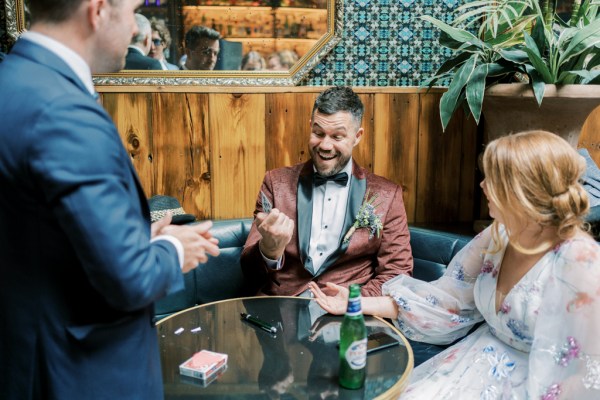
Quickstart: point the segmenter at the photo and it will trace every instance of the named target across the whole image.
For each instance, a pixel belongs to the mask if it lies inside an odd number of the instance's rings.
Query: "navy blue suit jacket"
[[[136,50],[129,47],[126,57],[126,62],[123,70],[162,70],[162,66],[159,61],[151,57],[145,56]]]
[[[0,399],[161,399],[163,392],[156,330],[153,324],[153,301],[184,287],[175,247],[163,239],[150,244],[150,222],[147,201],[112,120],[65,63],[52,52],[21,38],[0,66],[0,246]]]

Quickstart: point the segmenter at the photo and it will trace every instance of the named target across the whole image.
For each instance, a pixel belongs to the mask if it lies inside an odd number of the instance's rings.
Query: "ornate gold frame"
[[[217,86],[293,86],[298,84],[341,39],[343,27],[343,0],[328,0],[327,7],[328,12],[327,33],[317,41],[316,45],[306,54],[288,71],[163,71],[131,71],[100,75],[93,75],[94,84],[102,86],[127,85],[180,86],[186,85]],[[15,41],[25,29],[25,16],[23,0],[5,0],[6,14],[6,26],[9,37]]]

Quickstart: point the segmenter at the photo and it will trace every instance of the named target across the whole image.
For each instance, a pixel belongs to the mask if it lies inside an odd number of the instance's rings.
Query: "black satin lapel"
[[[323,265],[320,269],[320,273],[324,272],[330,266],[343,254],[345,253],[349,245],[350,241],[343,243],[343,239],[346,234],[355,221],[358,212],[363,202],[366,191],[366,179],[359,179],[353,176],[350,184],[348,201],[348,205],[342,230],[339,240],[339,246],[325,261]]]
[[[312,222],[312,174],[300,174],[298,185],[297,208],[297,215],[299,246],[300,256],[303,263],[308,259],[308,252]]]

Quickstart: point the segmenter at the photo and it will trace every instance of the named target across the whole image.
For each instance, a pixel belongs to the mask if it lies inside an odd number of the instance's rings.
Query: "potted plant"
[[[600,82],[600,56],[600,15],[599,10],[600,0],[572,0],[572,12],[569,20],[563,20],[556,11],[556,0],[476,0],[458,7],[456,17],[451,25],[430,16],[420,17],[441,30],[439,44],[452,50],[452,54],[433,76],[423,82],[426,87],[449,85],[440,102],[440,113],[443,130],[447,127],[451,117],[458,107],[467,107],[479,125],[485,97],[491,96],[492,86],[501,83],[521,83],[510,88],[517,97],[528,97],[535,107],[542,106],[544,98],[560,96],[561,92],[572,93],[568,85],[590,85]],[[593,93],[583,95],[589,100],[587,106],[576,106],[578,110],[584,108],[585,118],[599,102],[600,88],[595,86]],[[558,107],[564,107],[563,101],[558,101]],[[504,115],[506,121],[512,117]]]

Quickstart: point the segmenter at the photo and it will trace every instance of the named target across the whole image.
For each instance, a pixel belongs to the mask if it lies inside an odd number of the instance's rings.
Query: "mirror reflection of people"
[[[452,259],[443,277],[433,282],[425,282],[406,276],[400,276],[383,284],[384,297],[363,297],[363,313],[393,319],[407,338],[435,344],[448,344],[463,336],[480,321],[487,321],[465,338],[417,367],[401,399],[481,398],[550,399],[596,399],[600,397],[597,367],[600,363],[600,346],[597,338],[600,332],[600,247],[585,230],[584,218],[589,209],[588,195],[579,181],[586,168],[584,159],[561,137],[545,131],[529,131],[499,138],[487,144],[483,158],[484,179],[481,184],[488,201],[492,225],[479,234]],[[345,311],[348,289],[328,282],[327,288],[337,294],[328,296],[312,282],[310,286],[318,303],[330,313],[341,314]]]
[[[0,254],[0,400],[42,399],[84,399],[88,400],[125,399],[163,400],[164,396],[157,330],[153,322],[155,300],[184,289],[184,275],[220,251],[210,233],[210,222],[197,225],[173,226],[170,215],[152,224],[145,194],[111,117],[96,100],[92,75],[118,72],[124,66],[127,47],[137,30],[134,14],[140,0],[29,0],[32,27],[20,36],[0,66],[0,188]]]
[[[152,38],[150,51],[148,55],[160,62],[163,70],[179,70],[178,66],[167,61],[167,53],[171,44],[171,35],[163,20],[159,20],[154,18],[151,20]]]
[[[263,56],[259,52],[255,51],[250,51],[245,54],[243,58],[242,57],[241,69],[247,71],[258,71],[266,69],[266,62]]]
[[[363,296],[381,295],[381,284],[399,274],[409,274],[413,267],[407,220],[400,186],[359,166],[353,158],[353,150],[363,139],[362,121],[364,106],[359,96],[349,87],[333,87],[323,91],[315,101],[308,126],[307,143],[311,160],[288,167],[279,168],[266,173],[257,198],[255,218],[241,256],[241,267],[247,282],[257,294],[294,296],[307,294],[308,281],[324,282],[329,281],[344,285],[355,283],[362,284]],[[368,215],[369,226],[352,230],[361,206]],[[268,214],[263,211],[262,192],[274,207]]]
[[[135,17],[137,28],[137,33],[132,38],[131,43],[129,46],[124,69],[129,70],[161,70],[162,67],[159,61],[153,58],[148,56],[152,43],[152,32],[149,20],[144,15],[137,13]]]
[[[297,53],[292,50],[282,50],[275,52],[271,53],[267,58],[267,69],[277,71],[286,71],[290,70],[293,66],[299,59]]]
[[[194,26],[185,33],[185,51],[186,57],[185,62],[181,68],[185,70],[214,70],[220,50],[219,40],[221,35],[216,30],[203,26]]]

